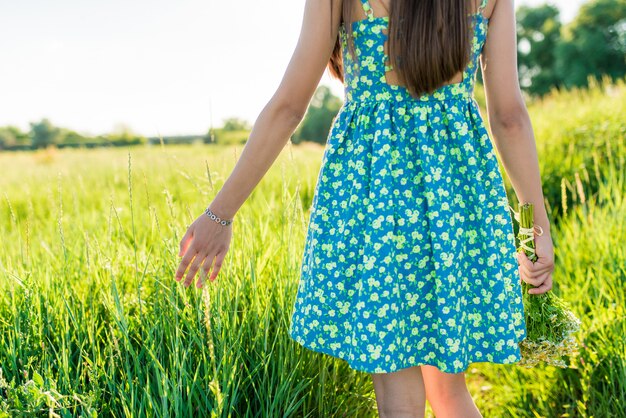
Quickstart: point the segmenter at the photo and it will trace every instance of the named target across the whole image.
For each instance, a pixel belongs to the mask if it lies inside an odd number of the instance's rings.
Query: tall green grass
[[[295,295],[307,221],[323,148],[314,145],[288,146],[236,216],[232,243],[217,281],[201,290],[185,289],[174,280],[179,240],[190,222],[206,207],[234,166],[242,147],[196,145],[121,149],[43,151],[32,153],[0,154],[0,237],[0,416],[280,416],[307,417],[376,416],[375,398],[369,375],[352,371],[345,362],[303,349],[286,335]],[[626,101],[625,84],[598,84],[590,90],[559,93],[529,106],[538,144],[546,194],[555,226],[553,233],[556,249],[555,291],[567,300],[584,323],[579,338],[583,348],[568,370],[542,366],[534,369],[478,363],[467,370],[471,389],[484,416],[538,417],[576,416],[597,417],[619,416],[626,397],[624,286],[626,258],[623,242],[626,232],[624,121],[618,117]]]
[[[0,410],[12,416],[17,413],[46,415],[50,409],[61,415],[171,416],[229,416],[299,416],[305,411],[332,416],[340,412],[371,410],[372,402],[363,402],[362,395],[369,392],[367,379],[328,359],[322,360],[287,340],[288,316],[295,293],[307,215],[302,204],[311,205],[320,147],[286,150],[237,216],[234,239],[217,283],[206,286],[204,294],[174,281],[178,243],[188,223],[201,213],[234,165],[240,149],[199,147],[135,148],[128,153],[118,150],[44,152],[2,155],[1,166],[10,167],[2,181],[2,233],[0,313]]]

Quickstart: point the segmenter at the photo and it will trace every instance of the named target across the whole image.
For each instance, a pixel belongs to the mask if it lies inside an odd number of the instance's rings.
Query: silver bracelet
[[[220,224],[224,226],[226,226],[232,223],[234,221],[232,220],[233,219],[229,220],[222,219],[216,215],[207,207],[205,211],[205,214],[211,219]]]

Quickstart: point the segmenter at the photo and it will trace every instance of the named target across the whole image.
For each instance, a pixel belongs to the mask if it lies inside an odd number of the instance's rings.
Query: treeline
[[[243,119],[234,117],[225,120],[221,128],[210,128],[205,137],[204,142],[207,143],[213,143],[223,145],[243,144],[247,142],[250,131],[252,127],[250,123]]]
[[[623,78],[626,74],[626,0],[591,0],[582,5],[575,19],[566,25],[561,23],[558,7],[548,4],[533,7],[521,6],[516,10],[518,51],[518,70],[522,89],[530,95],[540,97],[553,90],[562,90],[574,87],[586,87],[590,79],[608,77],[614,80]],[[59,147],[87,147],[135,145],[149,143],[176,144],[198,142],[210,144],[244,144],[248,139],[251,127],[247,121],[237,118],[226,119],[221,128],[211,128],[204,135],[148,138],[133,133],[127,129],[104,135],[89,138],[67,129],[55,127],[46,119],[32,124],[29,132],[23,132],[12,126],[0,127],[0,150],[35,149],[52,145]],[[304,119],[290,140],[294,143],[309,141],[324,144],[333,120],[342,103],[326,85],[318,88],[311,101]],[[479,70],[479,79],[483,76]]]
[[[129,128],[121,126],[114,132],[107,134],[95,136],[86,136],[72,130],[55,126],[46,118],[36,122],[31,122],[29,131],[25,132],[14,126],[10,126],[0,127],[0,150],[32,150],[54,146],[58,148],[76,148],[80,147],[89,148],[112,146],[119,146],[138,145],[147,143],[147,138],[132,132]]]
[[[231,118],[226,120],[221,128],[209,129],[206,134],[169,136],[147,137],[135,133],[125,125],[121,125],[111,133],[95,136],[87,136],[65,128],[56,126],[48,119],[44,118],[38,122],[31,122],[29,131],[23,131],[15,126],[8,126],[0,127],[0,151],[35,150],[52,146],[58,148],[86,148],[109,147],[154,144],[186,144],[197,143],[233,145],[246,143],[251,127],[247,121],[237,118]]]

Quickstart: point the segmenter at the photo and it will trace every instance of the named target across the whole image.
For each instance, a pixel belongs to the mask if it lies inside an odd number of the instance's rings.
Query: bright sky
[[[279,84],[298,39],[305,0],[274,0],[270,2],[250,0],[225,1],[221,0],[107,0],[0,0],[0,126],[12,124],[28,131],[30,122],[46,117],[54,124],[88,134],[108,133],[121,123],[128,125],[133,131],[149,136],[205,133],[211,125],[220,126],[224,118],[235,116],[254,121]],[[550,0],[562,10],[562,19],[565,23],[573,18],[582,0]],[[325,75],[321,83],[331,85],[334,92],[342,97],[342,84]],[[541,4],[544,0],[516,0],[516,4]]]

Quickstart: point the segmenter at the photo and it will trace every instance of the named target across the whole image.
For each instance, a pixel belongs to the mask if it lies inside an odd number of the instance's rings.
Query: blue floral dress
[[[521,359],[518,343],[526,336],[520,278],[517,265],[513,226],[497,158],[473,93],[476,71],[488,28],[488,20],[482,13],[486,0],[471,17],[473,30],[472,56],[459,83],[447,85],[414,99],[404,87],[386,83],[386,32],[388,17],[375,17],[367,0],[360,0],[368,18],[352,23],[357,61],[350,56],[344,26],[340,32],[344,62],[345,101],[333,123],[323,155],[309,218],[299,282],[289,329],[290,338],[311,350],[343,359],[355,370],[371,373],[386,373],[417,365],[432,365],[447,373],[463,372],[472,362],[513,363]]]

